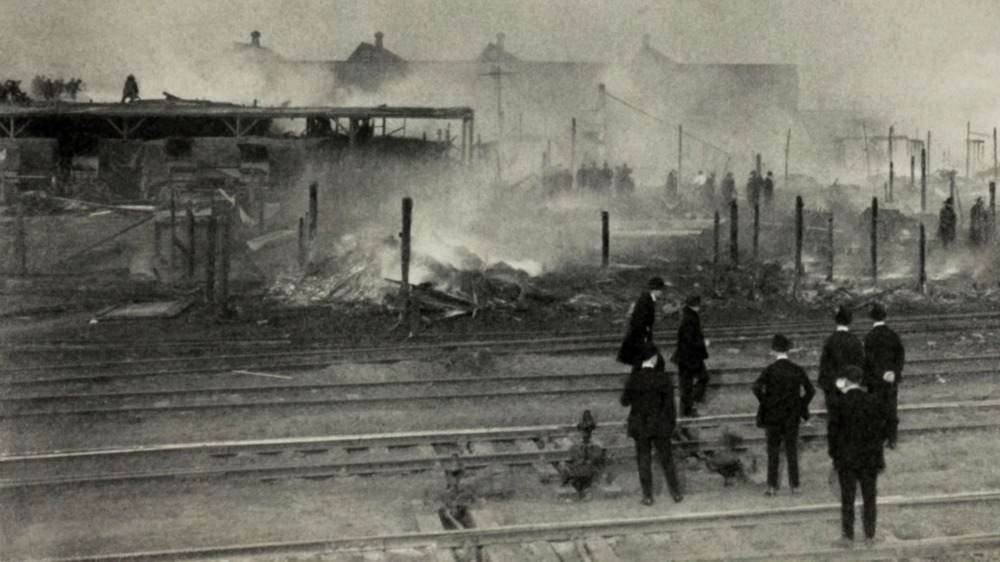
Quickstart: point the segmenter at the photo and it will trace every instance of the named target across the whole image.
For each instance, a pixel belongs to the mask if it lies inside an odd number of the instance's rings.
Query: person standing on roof
[[[129,74],[124,85],[121,103],[132,102],[139,100],[139,87],[134,75]]]

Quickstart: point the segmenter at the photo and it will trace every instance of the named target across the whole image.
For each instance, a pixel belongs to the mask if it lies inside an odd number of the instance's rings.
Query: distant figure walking
[[[862,369],[852,365],[844,369],[836,382],[837,394],[828,404],[828,451],[839,478],[841,497],[842,541],[854,540],[854,506],[857,488],[860,484],[863,503],[863,527],[866,539],[871,540],[875,537],[877,512],[876,502],[877,488],[877,476],[885,467],[883,443],[885,439],[886,420],[884,404],[875,396],[866,391],[860,386],[863,376]]]
[[[939,214],[938,236],[942,243],[945,247],[949,246],[955,239],[957,220],[957,216],[953,206],[953,200],[950,196],[945,201],[943,206]]]
[[[788,353],[791,348],[791,342],[781,333],[774,335],[771,346],[776,360],[765,369],[751,388],[759,403],[756,425],[765,429],[768,460],[766,496],[776,495],[779,484],[779,456],[782,442],[785,448],[789,486],[792,494],[799,494],[798,440],[800,419],[809,420],[808,407],[815,393],[813,386],[803,368],[788,359]]]
[[[121,103],[134,102],[139,99],[139,87],[134,75],[129,75],[126,80],[124,85]]]

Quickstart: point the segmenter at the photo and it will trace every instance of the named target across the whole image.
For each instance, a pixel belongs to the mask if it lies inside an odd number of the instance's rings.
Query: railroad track
[[[879,498],[880,541],[870,545],[834,546],[824,538],[836,536],[840,503],[828,503],[629,518],[503,525],[485,519],[475,528],[448,531],[434,528],[431,520],[418,532],[149,551],[120,552],[53,559],[49,562],[121,561],[237,558],[262,562],[303,556],[327,562],[342,562],[358,560],[401,560],[419,562],[486,560],[493,562],[566,562],[583,560],[597,562],[680,560],[878,560],[940,556],[1000,550],[1000,534],[994,529],[983,531],[982,518],[992,519],[1000,505],[1000,491],[989,490],[973,492]],[[970,516],[964,530],[940,524],[929,538],[900,538],[892,534],[892,521],[936,520],[940,514],[959,510]],[[780,542],[767,538],[780,532]]]
[[[355,474],[407,473],[434,469],[457,452],[469,468],[497,465],[532,466],[545,478],[553,478],[556,471],[551,464],[569,459],[570,435],[576,434],[575,426],[552,425],[524,427],[412,432],[384,434],[232,441],[90,450],[43,452],[0,456],[0,488],[182,478],[251,477],[266,480],[282,478],[325,478]],[[1000,408],[1000,400],[901,405],[899,409],[903,422],[899,431],[902,436],[948,431],[996,430],[1000,425],[994,412]],[[751,414],[732,414],[680,420],[680,426],[696,437],[678,445],[684,450],[710,450],[717,446],[721,427],[753,427],[756,417]],[[596,436],[606,444],[613,458],[630,458],[634,450],[624,436],[624,422],[603,424]],[[801,434],[805,441],[825,437],[823,424],[804,425]],[[932,417],[957,414],[976,419],[944,423]],[[763,433],[755,430],[746,444],[763,444]],[[913,419],[922,415],[933,419],[921,421]],[[823,418],[822,410],[814,415]]]
[[[407,406],[417,403],[439,403],[449,401],[516,401],[549,396],[592,395],[615,395],[619,393],[626,373],[622,371],[611,372],[457,377],[434,377],[410,380],[355,382],[286,382],[290,377],[268,373],[237,371],[237,375],[258,375],[275,382],[270,384],[197,387],[189,380],[181,381],[184,388],[173,388],[109,391],[103,389],[112,379],[126,385],[154,374],[135,373],[116,376],[69,377],[8,385],[0,403],[0,419],[78,415],[106,415],[110,414],[282,407],[328,406],[365,408]],[[908,361],[906,380],[962,380],[996,376],[1000,354],[949,358],[919,358]],[[745,389],[758,377],[760,367],[712,369],[710,386],[717,389]],[[188,371],[155,373],[161,386],[169,376],[189,375]],[[57,392],[40,393],[31,391],[40,387],[58,386]],[[819,367],[815,364],[803,365],[812,373]],[[96,386],[102,390],[89,390],[87,386]]]
[[[610,331],[558,336],[542,335],[472,340],[426,341],[400,343],[396,342],[355,347],[283,345],[269,349],[263,344],[252,346],[253,351],[243,352],[244,345],[236,353],[223,347],[223,353],[207,353],[196,345],[184,349],[186,356],[144,357],[116,360],[3,367],[0,371],[0,385],[16,381],[18,375],[31,375],[56,371],[89,371],[172,366],[194,372],[215,372],[237,368],[300,368],[324,366],[339,362],[393,362],[439,355],[444,351],[473,351],[487,349],[494,353],[514,353],[581,354],[612,353],[621,342],[621,329]],[[706,336],[716,345],[731,344],[738,345],[767,341],[778,329],[796,339],[798,344],[823,338],[831,332],[830,321],[786,324],[762,324],[706,329]],[[1000,312],[978,314],[900,317],[893,320],[892,326],[901,334],[920,334],[991,330],[1000,328]],[[49,355],[72,351],[64,346],[20,347]],[[105,343],[84,345],[94,353],[108,354]],[[129,342],[114,345],[109,349],[132,349]],[[142,351],[141,342],[135,351]]]

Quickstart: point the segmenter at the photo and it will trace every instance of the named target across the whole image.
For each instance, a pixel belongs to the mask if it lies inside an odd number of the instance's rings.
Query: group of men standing
[[[977,197],[974,205],[970,210],[969,233],[969,243],[974,248],[983,247],[993,238],[995,229],[993,211],[986,206],[982,197]],[[948,247],[956,240],[957,221],[958,217],[954,207],[954,199],[950,197],[945,200],[939,213],[938,232],[938,237],[941,241],[943,246]]]
[[[601,168],[592,160],[589,166],[581,164],[576,173],[576,183],[578,191],[588,191],[601,194],[610,194],[613,185],[616,193],[623,194],[631,194],[634,190],[634,181],[631,175],[632,169],[625,163],[612,170],[606,161]]]
[[[825,396],[828,449],[840,486],[842,513],[842,541],[854,539],[854,500],[859,484],[863,501],[863,528],[867,540],[875,536],[877,475],[885,468],[884,447],[895,448],[898,428],[897,391],[905,361],[905,351],[899,336],[885,324],[886,309],[877,303],[871,306],[872,329],[862,341],[849,330],[854,316],[848,308],[840,307],[834,317],[837,329],[825,340],[821,354],[817,384]],[[653,277],[632,308],[626,333],[616,359],[633,367],[620,400],[623,406],[631,406],[628,422],[628,434],[634,441],[644,505],[652,505],[652,449],[656,449],[672,498],[677,502],[683,500],[672,458],[671,436],[676,426],[677,415],[672,384],[663,358],[653,340],[657,301],[661,298],[666,284],[662,278]],[[798,439],[800,422],[810,418],[809,405],[816,392],[804,369],[787,358],[793,343],[780,332],[772,338],[771,347],[776,359],[764,369],[751,388],[759,403],[757,425],[765,429],[768,455],[767,496],[775,496],[779,487],[779,455],[784,448],[791,494],[799,494]],[[701,298],[692,295],[685,302],[678,331],[676,349],[669,360],[678,366],[681,415],[698,416],[693,404],[704,401],[708,380],[705,362],[709,355],[700,320]]]
[[[835,315],[836,331],[825,340],[821,354],[817,385],[824,394],[827,417],[828,452],[840,486],[842,515],[842,541],[854,540],[854,501],[859,484],[863,501],[863,526],[866,539],[874,538],[876,522],[876,486],[878,474],[885,468],[884,447],[895,448],[898,428],[897,391],[905,361],[905,351],[899,336],[885,324],[886,311],[879,303],[871,307],[872,329],[862,341],[850,331],[853,315],[849,309],[841,307]],[[766,429],[768,459],[767,496],[777,494],[779,477],[778,470],[781,445],[784,444],[791,491],[797,495],[799,484],[797,440],[800,420],[809,420],[809,404],[815,392],[803,369],[788,359],[791,342],[780,333],[772,339],[772,349],[777,355],[776,361],[767,367],[754,384],[753,391],[759,400],[758,425]]]
[[[690,199],[693,204],[706,209],[725,210],[737,197],[735,180],[732,173],[728,171],[718,185],[715,172],[707,174],[701,170],[691,181],[689,192],[681,193],[679,181],[675,170],[669,170],[666,182],[666,196],[669,201],[676,201],[682,196]],[[774,193],[774,183],[773,174],[770,170],[763,176],[752,170],[746,185],[746,199],[751,209],[755,205],[761,205],[766,208],[771,206]]]

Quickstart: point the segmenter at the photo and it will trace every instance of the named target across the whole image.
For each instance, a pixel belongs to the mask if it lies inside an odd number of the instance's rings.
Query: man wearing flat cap
[[[800,419],[809,420],[808,406],[816,392],[804,369],[787,358],[792,342],[781,333],[773,335],[771,347],[776,356],[775,361],[765,368],[751,388],[759,403],[757,425],[765,429],[768,459],[766,496],[773,496],[779,487],[779,454],[783,442],[785,447],[789,487],[792,494],[799,493],[799,476],[797,447]]]
[[[634,367],[642,362],[641,353],[643,344],[653,342],[653,328],[655,320],[656,302],[662,295],[666,285],[663,279],[659,277],[654,277],[649,280],[646,291],[642,293],[632,307],[628,328],[624,339],[617,355],[617,361]]]
[[[701,304],[701,296],[693,295],[686,299],[678,329],[677,346],[671,359],[678,367],[678,374],[681,397],[681,416],[693,417],[697,414],[693,404],[704,400],[708,382],[708,373],[704,361],[709,357],[705,338],[702,331],[699,312]]]
[[[828,404],[831,397],[837,392],[835,383],[840,374],[845,367],[852,365],[863,369],[865,364],[865,356],[863,344],[849,329],[853,316],[852,311],[844,306],[840,306],[835,315],[836,331],[828,337],[824,343],[820,358],[817,386],[824,392],[825,399]]]
[[[865,377],[863,383],[870,393],[883,401],[886,407],[887,420],[886,437],[886,446],[891,449],[895,449],[898,423],[897,404],[897,392],[905,361],[905,350],[899,336],[885,324],[886,310],[881,304],[875,303],[871,309],[870,316],[874,323],[872,329],[866,336],[864,342],[865,360]]]

